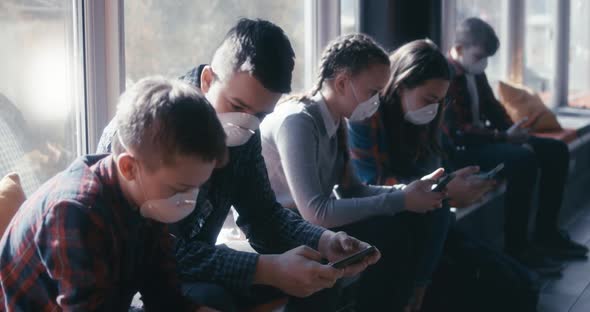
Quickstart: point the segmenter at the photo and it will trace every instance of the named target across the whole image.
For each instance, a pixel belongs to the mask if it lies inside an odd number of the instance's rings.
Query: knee
[[[569,163],[570,154],[568,145],[564,142],[560,140],[553,140],[552,142],[551,153],[551,157],[555,159],[557,161],[559,161],[563,163]]]

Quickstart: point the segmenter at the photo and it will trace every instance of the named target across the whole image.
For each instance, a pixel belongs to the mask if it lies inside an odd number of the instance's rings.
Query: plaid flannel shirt
[[[145,219],[125,200],[119,186],[114,162],[111,156],[101,155],[90,155],[76,160],[70,167],[47,182],[23,204],[8,227],[0,242],[0,310],[11,311],[54,311],[58,310],[79,311],[127,311],[136,292],[140,291],[146,310],[177,310],[190,307],[181,295],[171,248],[171,238],[165,225]]]
[[[232,205],[240,215],[236,223],[245,233],[253,247],[261,253],[280,253],[304,244],[316,250],[321,235],[326,229],[311,224],[289,209],[285,209],[277,202],[269,181],[265,164],[261,152],[261,141],[260,134],[258,130],[245,145],[229,148],[229,162],[224,168],[216,169],[207,183],[201,187],[195,210],[187,217],[175,225],[173,231],[176,237],[176,255],[181,279],[186,282],[203,281],[219,284],[232,291],[247,293],[247,289],[252,286],[259,255],[215,246],[216,240]],[[100,146],[109,148],[100,152],[110,151],[110,142],[116,135],[115,123],[111,122],[103,134]],[[200,88],[200,74],[204,65],[193,69],[180,78]]]
[[[348,141],[351,157],[351,162],[355,171],[363,183],[379,185],[394,185],[400,183],[394,176],[390,164],[390,159],[385,130],[381,117],[382,112],[379,109],[374,115],[367,119],[359,122],[348,122]]]
[[[495,135],[497,132],[507,130],[512,124],[510,118],[502,106],[495,97],[485,74],[474,75],[478,92],[480,118],[484,123],[485,127],[478,127],[474,126],[473,122],[471,98],[469,94],[464,70],[459,63],[448,57],[449,62],[454,70],[454,76],[452,80],[447,94],[450,99],[449,105],[444,112],[444,120],[442,129],[448,140],[444,141],[448,152],[459,148],[474,145],[504,141],[503,137]]]

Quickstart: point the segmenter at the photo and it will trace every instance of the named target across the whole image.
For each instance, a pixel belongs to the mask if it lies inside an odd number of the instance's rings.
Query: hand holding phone
[[[448,184],[455,176],[454,174],[448,174],[443,177],[436,183],[432,189],[432,192],[441,192],[445,189]]]
[[[495,179],[498,175],[504,168],[504,163],[501,163],[488,172],[477,175],[479,177],[482,179],[487,180]]]
[[[509,134],[515,131],[515,130],[520,128],[524,123],[528,121],[529,118],[527,117],[525,117],[520,120],[516,122],[508,129],[507,128],[507,133],[509,133]]]
[[[347,266],[361,262],[362,260],[376,252],[376,248],[374,246],[370,246],[360,251],[342,259],[330,264],[333,267],[339,269],[345,268]]]

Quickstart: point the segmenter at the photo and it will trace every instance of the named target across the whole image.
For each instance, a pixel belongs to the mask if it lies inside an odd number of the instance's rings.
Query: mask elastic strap
[[[355,100],[357,103],[357,105],[360,105],[361,103],[358,99],[357,95],[356,94],[354,85],[353,85],[351,80],[349,80],[349,83],[352,89],[353,95],[355,99]]]

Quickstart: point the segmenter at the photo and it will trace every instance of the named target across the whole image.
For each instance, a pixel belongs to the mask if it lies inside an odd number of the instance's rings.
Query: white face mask
[[[199,188],[195,188],[183,193],[178,193],[166,199],[157,199],[147,200],[140,206],[140,212],[142,216],[164,223],[175,223],[187,217],[195,208],[196,200],[199,193]]]
[[[195,188],[185,192],[176,194],[166,199],[156,199],[146,200],[140,207],[140,212],[142,216],[164,223],[173,223],[181,220],[190,214],[194,210],[197,197],[199,192],[199,188]],[[123,141],[119,132],[117,130],[117,137],[122,147],[129,152],[130,150]],[[138,173],[138,178],[139,186],[145,199],[147,197],[141,182],[141,173]]]
[[[256,116],[241,112],[230,112],[226,113],[221,113],[217,114],[226,134],[226,145],[230,147],[242,145],[246,143],[260,126],[260,120]]]
[[[359,103],[349,118],[348,117],[349,121],[361,121],[366,119],[370,117],[375,114],[379,107],[380,102],[379,101],[379,95],[378,93],[374,95],[365,101],[361,103],[358,99],[353,84],[349,80],[353,93],[353,95],[357,103]]]
[[[465,65],[466,70],[471,73],[476,75],[484,73],[484,72],[487,67],[488,63],[488,59],[487,57],[482,59],[477,62],[467,65]]]
[[[468,73],[475,74],[475,75],[483,73],[487,67],[488,63],[488,57],[485,57],[479,60],[480,61],[475,61],[471,54],[466,54],[468,55],[463,55],[459,57],[459,61],[464,68]]]
[[[405,120],[415,125],[425,125],[431,122],[436,116],[438,111],[439,103],[433,103],[414,111],[407,111],[404,116]]]

